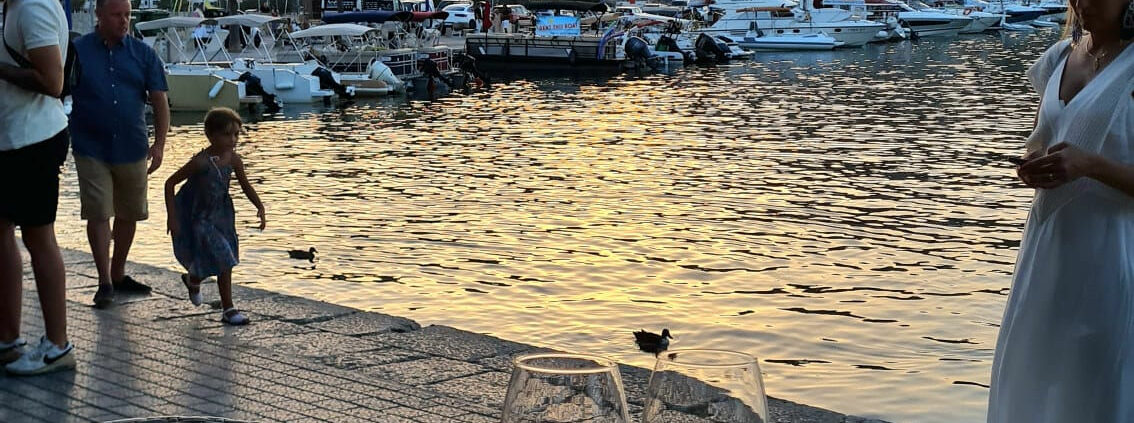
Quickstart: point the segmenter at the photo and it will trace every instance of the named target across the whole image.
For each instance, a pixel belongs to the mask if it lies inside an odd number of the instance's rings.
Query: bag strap
[[[29,60],[19,53],[7,43],[3,33],[7,31],[0,30],[0,40],[1,38],[8,53],[17,63],[21,68],[31,68],[33,67]],[[7,28],[8,9],[9,1],[5,1],[3,6],[4,24],[4,28]]]

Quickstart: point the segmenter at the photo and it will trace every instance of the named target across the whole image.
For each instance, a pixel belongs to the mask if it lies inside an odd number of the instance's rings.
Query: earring
[[[1130,1],[1122,17],[1120,36],[1123,40],[1128,40],[1134,37],[1134,1]]]

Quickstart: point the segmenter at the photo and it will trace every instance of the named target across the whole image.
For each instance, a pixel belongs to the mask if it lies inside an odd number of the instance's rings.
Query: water
[[[345,109],[287,109],[287,115],[248,124],[240,150],[269,213],[268,230],[257,232],[255,211],[234,186],[243,256],[234,278],[240,283],[576,352],[604,354],[637,365],[652,367],[652,356],[634,351],[632,330],[670,328],[677,338],[673,347],[714,347],[744,350],[759,357],[770,395],[854,414],[896,421],[982,421],[995,338],[1031,193],[1015,182],[1003,155],[1020,153],[1037,103],[1022,73],[1056,37],[1052,33],[975,35],[830,52],[762,54],[757,60],[712,68],[692,67],[667,75],[519,75],[496,91],[429,103],[386,100]],[[166,234],[161,182],[205,144],[198,114],[176,115],[165,162],[150,187],[152,219],[141,224],[131,259],[176,269]],[[73,167],[67,169],[58,229],[64,246],[86,250]],[[320,252],[317,263],[289,260],[284,250],[313,246]]]

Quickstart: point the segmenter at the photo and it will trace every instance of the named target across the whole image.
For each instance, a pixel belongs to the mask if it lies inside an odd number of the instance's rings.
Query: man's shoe
[[[113,286],[116,291],[138,293],[147,293],[151,292],[152,288],[135,280],[129,276],[124,276],[121,280],[113,283]]]
[[[100,284],[93,300],[95,308],[103,309],[112,306],[114,303],[114,292],[115,290],[113,286],[108,284]]]
[[[23,355],[26,342],[23,338],[17,338],[10,342],[0,342],[0,364],[7,364],[16,361]]]
[[[22,356],[17,360],[4,366],[8,374],[24,376],[35,375],[74,368],[76,364],[74,357],[72,344],[69,342],[61,349],[44,336],[42,336],[39,345]]]

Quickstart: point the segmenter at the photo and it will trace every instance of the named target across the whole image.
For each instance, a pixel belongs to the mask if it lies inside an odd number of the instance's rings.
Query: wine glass
[[[767,403],[760,371],[756,359],[748,354],[734,351],[707,349],[668,350],[659,354],[646,391],[646,404],[642,416],[642,423],[662,423],[696,421],[709,421],[721,423],[763,423],[768,421]]]
[[[580,422],[629,423],[628,409],[617,363],[609,359],[592,355],[561,353],[538,353],[517,356],[505,400],[501,421],[505,423],[521,423],[552,422],[557,423]]]

